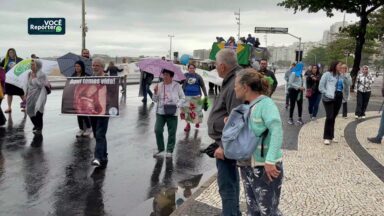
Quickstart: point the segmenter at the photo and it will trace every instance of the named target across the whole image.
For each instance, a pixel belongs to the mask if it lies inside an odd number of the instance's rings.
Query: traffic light
[[[301,50],[299,51],[295,51],[295,61],[297,62],[302,61],[303,53],[303,51]]]

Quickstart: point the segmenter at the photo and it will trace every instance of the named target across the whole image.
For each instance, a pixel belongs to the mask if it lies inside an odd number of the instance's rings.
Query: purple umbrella
[[[162,77],[162,71],[165,69],[174,72],[174,76],[172,80],[179,81],[185,80],[185,77],[180,67],[177,66],[170,62],[165,61],[161,59],[145,59],[138,62],[138,66],[142,72],[143,71],[153,74],[156,77]]]

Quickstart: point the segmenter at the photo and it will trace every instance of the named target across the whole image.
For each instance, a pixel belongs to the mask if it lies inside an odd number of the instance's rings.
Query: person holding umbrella
[[[42,134],[43,124],[43,117],[44,109],[47,98],[47,91],[45,87],[48,81],[46,74],[41,71],[42,67],[42,62],[34,58],[31,62],[31,71],[28,76],[28,80],[26,102],[26,110],[27,114],[30,118],[34,126],[33,129],[33,133],[38,134]]]
[[[19,95],[22,100],[21,104],[20,104],[22,112],[23,111],[25,111],[25,98],[23,89],[20,88],[8,83],[5,83],[5,92],[7,95],[7,99],[8,107],[9,108],[4,111],[5,113],[9,113],[12,111],[12,107],[13,95]],[[4,69],[7,73],[12,67],[24,59],[18,57],[14,48],[10,48],[10,50],[9,48],[5,57],[0,64],[0,66],[4,68]]]
[[[76,137],[80,137],[82,136],[89,137],[91,133],[91,125],[90,120],[88,116],[77,116],[78,123],[79,127],[79,131],[76,133]],[[75,63],[75,71],[72,75],[72,77],[83,77],[88,75],[85,72],[85,66],[83,62],[83,61],[80,60]]]
[[[174,148],[176,141],[176,134],[178,119],[177,108],[181,108],[183,106],[185,97],[183,90],[180,84],[173,80],[175,73],[172,71],[167,69],[163,69],[162,73],[163,77],[163,81],[155,86],[154,90],[153,101],[157,103],[156,113],[156,117],[155,130],[158,152],[154,154],[154,157],[161,157],[165,156],[171,159]],[[166,155],[165,150],[163,133],[165,124],[167,124],[168,132],[168,138]]]

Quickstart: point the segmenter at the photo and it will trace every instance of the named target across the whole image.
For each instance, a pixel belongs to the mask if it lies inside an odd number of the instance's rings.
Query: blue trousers
[[[151,84],[144,83],[143,85],[142,83],[143,93],[143,98],[144,96],[143,100],[146,101],[147,101],[147,94],[149,95],[152,100],[152,98],[153,94],[150,88],[150,86]]]
[[[218,182],[219,192],[222,202],[222,216],[242,216],[239,208],[239,197],[240,193],[239,182],[239,175],[235,160],[226,159],[224,160],[216,159],[216,163],[218,171],[217,182]]]
[[[93,134],[96,140],[96,143],[94,155],[95,158],[101,161],[106,161],[108,160],[107,145],[106,135],[108,127],[109,117],[98,117],[92,116],[88,118],[90,118]]]
[[[310,97],[308,99],[309,104],[308,107],[309,114],[314,117],[316,117],[318,112],[320,100],[321,100],[321,94],[319,93],[315,93],[317,94],[314,94]]]
[[[378,135],[376,137],[377,140],[381,140],[384,135],[384,112],[382,111],[381,119],[380,124],[379,130],[378,131]]]

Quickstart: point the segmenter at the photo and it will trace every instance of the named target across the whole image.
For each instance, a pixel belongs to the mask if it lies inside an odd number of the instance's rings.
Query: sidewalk
[[[335,132],[336,138],[339,142],[327,146],[323,144],[322,136],[324,124],[324,118],[308,122],[295,132],[284,123],[284,132],[290,131],[291,135],[297,137],[297,150],[284,150],[284,165],[285,173],[280,208],[284,215],[362,215],[384,215],[384,145],[368,143],[366,138],[376,134],[380,120],[380,114],[376,111],[367,112],[367,120],[354,120],[353,116],[355,95],[352,95],[353,100],[349,102],[349,119],[338,117],[336,121]],[[216,181],[216,176],[213,176],[201,189],[194,194],[192,198],[179,208],[172,215],[188,216],[199,215],[218,215],[221,211],[221,202]],[[369,106],[370,110],[378,110],[383,99],[379,93],[382,80],[380,76],[374,85],[374,89]],[[280,87],[278,95],[273,97],[280,107],[283,97],[282,90]],[[243,191],[241,191],[241,210],[245,213],[246,208]],[[282,111],[282,121],[286,121],[286,112]],[[302,109],[306,114],[306,105]],[[321,104],[319,109],[324,109]]]

